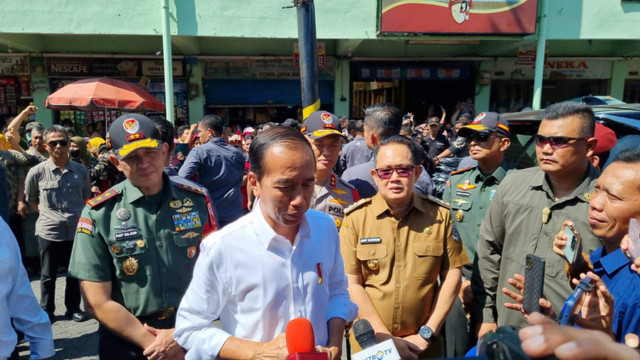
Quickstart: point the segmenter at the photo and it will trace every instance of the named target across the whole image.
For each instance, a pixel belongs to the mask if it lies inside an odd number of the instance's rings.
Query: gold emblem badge
[[[145,241],[141,239],[139,239],[138,241],[137,239],[136,245],[140,248],[144,247],[145,245]]]
[[[456,186],[461,189],[465,191],[468,190],[476,188],[476,186],[477,185],[471,184],[469,180],[466,180],[464,184],[457,184]]]
[[[335,218],[334,220],[337,228],[339,229],[341,226],[342,222],[339,218]]]
[[[425,233],[428,234],[432,234],[432,230],[431,229],[427,227],[425,230]]]
[[[341,189],[337,188],[333,189],[330,189],[334,192],[339,195],[343,195],[347,193],[347,192]]]
[[[183,238],[185,238],[190,239],[198,236],[199,234],[195,232],[191,231],[190,231],[181,236]]]
[[[342,205],[346,205],[350,204],[346,201],[340,198],[333,198],[335,199],[330,199],[330,203],[331,202]]]
[[[196,255],[197,251],[197,250],[196,246],[190,246],[192,247],[188,247],[187,252],[187,257],[191,259],[192,258]]]
[[[170,202],[169,205],[172,208],[180,208],[182,206],[182,202],[179,200],[174,200]]]
[[[183,207],[181,208],[176,210],[176,212],[180,213],[184,213],[188,212],[192,210],[192,207]]]
[[[589,200],[591,197],[591,193],[585,193],[584,195],[585,199]]]
[[[132,257],[130,257],[124,261],[122,266],[122,270],[123,270],[125,274],[130,276],[135,274],[137,272],[138,268],[138,260]]]
[[[370,270],[375,271],[379,269],[379,267],[378,260],[374,260],[376,259],[372,260],[368,260],[367,262],[367,266]]]
[[[458,209],[460,210],[457,210],[456,215],[456,219],[458,222],[462,222],[464,218],[464,214],[462,210]]]
[[[194,205],[193,201],[189,198],[184,198],[182,202],[185,207],[192,207]]]

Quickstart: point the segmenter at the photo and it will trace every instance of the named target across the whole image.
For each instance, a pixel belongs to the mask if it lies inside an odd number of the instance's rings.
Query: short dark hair
[[[46,141],[48,135],[52,133],[59,132],[63,133],[65,136],[67,140],[69,140],[69,136],[68,132],[65,127],[64,127],[60,125],[54,124],[45,129],[43,135],[43,139]]]
[[[206,115],[198,122],[202,127],[213,130],[216,136],[220,137],[223,133],[225,122],[220,116],[216,115]]]
[[[178,127],[177,131],[177,135],[179,136],[186,131],[189,130],[190,126],[188,125],[182,125]]]
[[[618,153],[614,160],[614,162],[619,162],[635,164],[640,163],[640,148],[631,148],[623,150],[619,153]]]
[[[384,139],[380,142],[379,146],[373,150],[374,156],[374,163],[377,162],[378,153],[380,148],[385,145],[390,144],[401,144],[406,146],[409,148],[412,158],[413,165],[417,166],[422,164],[424,154],[424,150],[420,147],[412,140],[404,136],[397,135],[393,135]]]
[[[170,150],[173,150],[175,147],[175,129],[173,125],[165,117],[161,115],[152,115],[148,117],[154,124],[156,128],[160,134],[160,140],[168,145]]]
[[[395,105],[388,103],[377,103],[366,108],[365,111],[364,124],[382,140],[393,135],[399,134],[402,122],[403,115],[400,109]]]
[[[259,133],[252,142],[249,149],[249,155],[250,171],[256,174],[259,181],[264,174],[264,170],[267,152],[271,148],[277,146],[294,149],[299,152],[301,147],[306,148],[314,159],[315,157],[314,153],[309,141],[299,132],[292,128],[279,126],[275,126]],[[281,160],[286,161],[286,159]]]
[[[581,122],[581,132],[580,136],[587,137],[593,137],[595,130],[595,117],[592,109],[587,105],[571,101],[564,101],[552,105],[546,108],[544,112],[544,120],[555,120],[571,116],[575,116],[579,118]]]

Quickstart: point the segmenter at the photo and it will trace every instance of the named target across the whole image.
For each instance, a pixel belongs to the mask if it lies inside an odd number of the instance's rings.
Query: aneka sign
[[[611,76],[611,61],[607,60],[597,60],[581,58],[549,58],[545,61],[544,72],[544,78],[552,80],[565,79],[609,79]],[[530,65],[518,65],[518,60],[515,58],[501,58],[496,61],[496,66],[493,73],[492,79],[518,79],[529,80],[534,78],[535,68]]]

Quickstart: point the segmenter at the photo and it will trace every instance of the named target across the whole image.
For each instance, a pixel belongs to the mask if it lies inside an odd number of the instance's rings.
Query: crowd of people
[[[508,325],[519,327],[523,351],[534,358],[553,354],[560,359],[640,359],[640,259],[634,258],[628,223],[640,219],[640,148],[623,150],[607,168],[600,169],[615,141],[615,133],[596,123],[590,107],[569,101],[548,106],[534,139],[538,166],[515,171],[504,158],[513,137],[508,120],[494,112],[476,113],[470,102],[461,102],[452,116],[431,114],[423,121],[389,103],[369,105],[363,119],[348,119],[320,109],[299,122],[295,120],[231,129],[219,115],[207,115],[194,124],[176,128],[163,117],[125,113],[106,129],[101,125],[85,129],[88,138],[77,136],[63,125],[42,126],[25,120],[38,110],[31,105],[11,121],[0,139],[0,184],[2,203],[0,271],[10,279],[1,283],[0,298],[8,311],[0,313],[0,358],[11,358],[18,330],[30,342],[32,359],[54,356],[51,323],[60,320],[55,308],[55,282],[59,269],[67,269],[64,316],[80,323],[93,316],[99,323],[99,356],[105,359],[169,359],[242,358],[285,359],[288,354],[284,332],[289,321],[300,316],[311,321],[317,350],[333,360],[363,350],[350,329],[353,322],[366,319],[374,329],[377,343],[391,339],[402,359],[461,357],[473,353],[477,340]],[[535,255],[545,261],[543,297],[534,299],[540,312],[529,312],[523,304],[527,255]],[[563,308],[579,282],[587,276],[595,286],[581,296],[574,309]],[[40,304],[30,289],[26,267],[41,280]],[[560,327],[555,320],[568,310],[577,328]],[[579,255],[567,258],[566,246]],[[344,335],[348,337],[349,351],[342,347]],[[570,229],[579,241],[569,239],[566,229]]]

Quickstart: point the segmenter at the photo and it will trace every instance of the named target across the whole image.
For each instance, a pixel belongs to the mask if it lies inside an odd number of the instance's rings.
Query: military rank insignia
[[[137,271],[139,266],[138,264],[138,260],[132,257],[129,257],[123,262],[122,269],[125,274],[130,276],[135,274]]]

